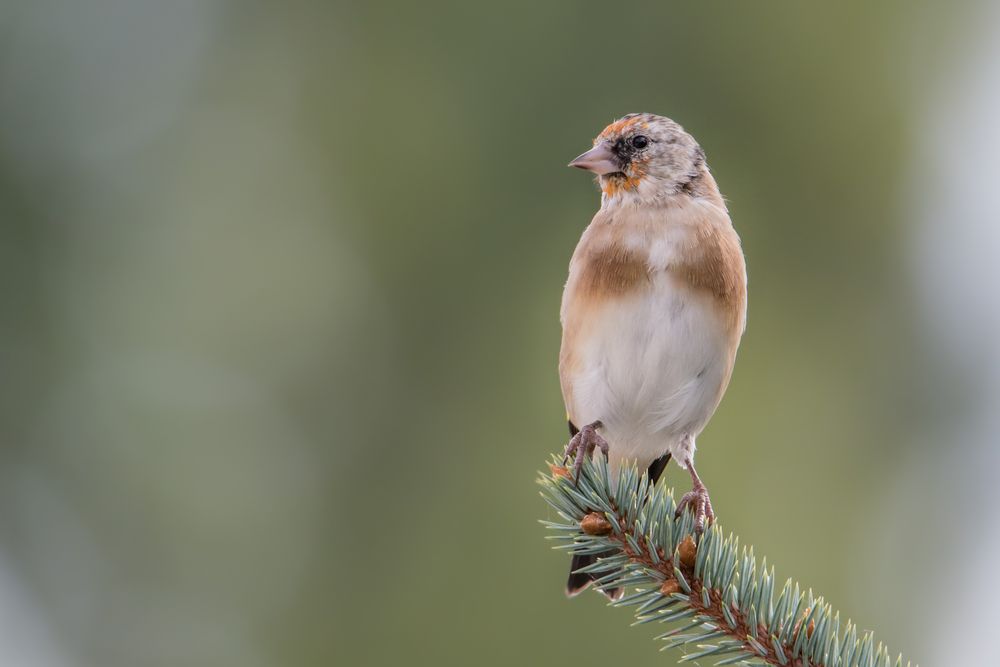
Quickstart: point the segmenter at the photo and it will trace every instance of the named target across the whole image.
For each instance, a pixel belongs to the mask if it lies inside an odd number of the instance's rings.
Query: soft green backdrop
[[[702,142],[744,242],[750,273],[750,322],[729,393],[701,440],[698,462],[723,523],[772,561],[898,649],[927,664],[935,643],[916,623],[926,592],[901,584],[887,597],[876,583],[901,573],[876,542],[885,521],[917,526],[933,498],[916,496],[882,510],[900,466],[924,456],[913,436],[963,401],[961,392],[938,382],[936,359],[918,318],[909,263],[911,169],[923,115],[976,13],[959,5],[936,9],[905,3],[697,2],[283,2],[65,0],[6,4],[0,10],[0,594],[14,619],[8,664],[69,665],[667,665],[650,636],[593,594],[568,602],[561,593],[568,559],[548,549],[536,519],[550,515],[536,493],[534,474],[566,438],[556,370],[559,300],[569,255],[599,200],[592,181],[565,166],[609,120],[631,111],[654,111],[678,120]],[[667,483],[687,484],[674,467]]]

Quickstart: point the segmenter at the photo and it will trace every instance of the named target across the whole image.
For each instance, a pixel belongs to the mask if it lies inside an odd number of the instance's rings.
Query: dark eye
[[[637,135],[631,139],[631,143],[633,147],[637,149],[641,149],[645,148],[649,144],[649,140],[646,136],[642,135]]]

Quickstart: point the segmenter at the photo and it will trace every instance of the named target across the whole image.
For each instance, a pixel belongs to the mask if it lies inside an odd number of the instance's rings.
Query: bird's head
[[[691,192],[707,174],[704,153],[695,140],[674,121],[654,114],[638,113],[627,115],[607,126],[595,139],[593,148],[574,159],[569,166],[587,170],[597,174],[606,203],[615,201],[636,203],[658,201]]]

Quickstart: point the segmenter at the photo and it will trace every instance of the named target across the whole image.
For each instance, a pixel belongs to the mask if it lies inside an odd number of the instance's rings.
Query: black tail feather
[[[610,573],[612,570],[582,573],[575,572],[594,563],[599,559],[615,555],[615,551],[610,550],[599,554],[575,554],[572,559],[571,568],[566,587],[566,594],[571,597],[577,595],[588,587],[594,581]],[[613,588],[600,591],[611,600],[616,600],[622,597],[624,591],[620,588]]]
[[[652,462],[646,471],[651,485],[656,484],[656,483],[664,471],[671,458],[671,454],[669,452]]]

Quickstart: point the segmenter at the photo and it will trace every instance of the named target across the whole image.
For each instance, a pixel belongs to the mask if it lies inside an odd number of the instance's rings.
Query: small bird
[[[571,434],[565,457],[575,456],[574,473],[578,474],[584,458],[599,447],[615,471],[626,461],[635,462],[655,484],[672,456],[690,475],[694,488],[679,501],[678,512],[693,509],[697,531],[715,519],[709,495],[693,464],[696,440],[719,404],[729,382],[746,319],[746,269],[740,241],[700,145],[674,121],[656,114],[628,114],[605,128],[593,142],[593,147],[568,164],[595,173],[602,192],[600,208],[582,235],[571,260],[561,306],[562,339],[558,371]],[[597,560],[595,555],[576,555],[573,561],[566,594],[575,595],[605,573],[576,573]],[[610,598],[618,597],[621,591],[606,591]]]

